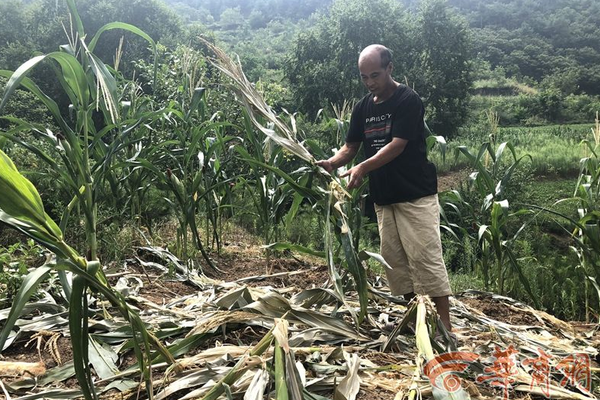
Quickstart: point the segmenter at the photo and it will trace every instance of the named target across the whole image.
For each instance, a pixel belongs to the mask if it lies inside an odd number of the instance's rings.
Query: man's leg
[[[449,296],[443,296],[439,297],[432,297],[432,301],[433,301],[436,307],[437,312],[441,320],[448,331],[451,331],[451,326],[449,310],[450,309],[449,302]],[[417,295],[413,292],[410,293],[406,294],[405,293],[404,298],[406,301],[410,301]]]
[[[412,293],[414,297],[414,291],[412,275],[406,254],[404,250],[398,234],[397,223],[392,206],[381,206],[375,205],[378,223],[380,239],[380,253],[391,268],[385,268],[386,277],[392,294],[398,296],[408,293]],[[407,295],[404,295],[405,299]]]
[[[409,292],[411,293],[404,294],[403,296],[405,300],[410,302],[416,295],[414,292]]]
[[[436,307],[437,312],[440,318],[446,329],[450,332],[452,329],[450,318],[450,313],[449,296],[441,296],[439,297],[432,297],[432,301],[433,301]]]
[[[440,234],[439,229],[439,207],[437,196],[433,195],[410,202],[394,204],[394,209],[398,232],[400,238],[411,268],[414,273],[413,280],[416,292],[428,294],[436,306],[437,312],[445,327],[449,330],[451,329],[449,306],[449,296],[451,292],[446,269],[443,260]]]

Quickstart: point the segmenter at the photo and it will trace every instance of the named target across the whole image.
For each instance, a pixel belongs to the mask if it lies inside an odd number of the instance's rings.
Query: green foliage
[[[426,0],[421,3],[416,25],[416,37],[413,49],[416,59],[407,74],[409,81],[423,97],[426,107],[428,124],[434,133],[448,137],[456,136],[457,129],[466,121],[468,105],[468,91],[472,83],[471,70],[470,39],[465,22],[456,15],[449,7],[446,0]]]
[[[505,142],[494,148],[490,142],[483,144],[477,154],[472,154],[465,146],[457,149],[470,161],[474,171],[470,176],[470,181],[466,192],[462,193],[456,191],[444,193],[441,201],[444,208],[443,216],[446,229],[462,242],[468,234],[468,239],[477,242],[477,256],[474,270],[483,280],[487,290],[493,289],[501,294],[505,293],[512,294],[524,290],[537,306],[539,300],[531,288],[531,284],[523,272],[515,251],[518,237],[526,225],[512,222],[521,220],[528,210],[510,208],[507,198],[509,183],[525,156],[518,158],[512,145]],[[511,160],[505,162],[503,157],[505,150],[510,150]]]
[[[135,120],[128,120],[122,108],[128,108],[127,104],[118,103],[117,79],[93,52],[98,39],[103,32],[115,29],[122,29],[136,34],[148,41],[154,48],[154,43],[150,37],[136,27],[120,23],[111,23],[101,28],[88,45],[84,41],[78,42],[73,37],[73,47],[64,48],[60,51],[32,58],[12,73],[8,71],[0,71],[2,75],[10,78],[0,105],[0,110],[7,104],[8,100],[18,87],[22,85],[35,95],[47,108],[61,132],[56,134],[49,129],[24,120],[10,119],[18,126],[1,135],[31,150],[57,172],[64,186],[68,188],[73,199],[63,214],[61,224],[64,228],[69,218],[71,209],[77,204],[81,204],[86,224],[86,237],[91,259],[97,259],[96,219],[99,184],[105,179],[114,182],[115,176],[110,173],[114,155],[128,138],[128,133],[150,115],[146,114]],[[57,103],[42,91],[27,76],[31,70],[44,61],[52,63],[57,81],[61,83],[62,89],[71,102],[70,112],[76,116],[71,120],[65,120]],[[41,148],[33,146],[14,135],[18,132],[31,130],[41,140],[58,149],[64,169]],[[85,37],[82,24],[76,13],[74,3],[69,2],[69,7],[78,28],[77,37]],[[102,139],[111,133],[116,138],[107,146]],[[101,114],[102,123],[98,125],[94,119],[94,108]],[[72,55],[79,53],[80,60]],[[93,146],[88,145],[91,138]]]
[[[451,0],[450,4],[454,5],[469,21],[473,32],[475,52],[490,63],[492,67],[502,66],[511,77],[530,77],[539,82],[546,76],[555,75],[563,84],[568,82],[570,88],[562,87],[563,92],[568,94],[573,91],[579,93],[598,94],[598,61],[600,57],[600,47],[592,38],[600,35],[600,27],[592,17],[600,12],[600,7],[597,2],[591,1],[574,2],[566,0],[543,2],[533,0],[519,1],[504,1],[496,0],[479,3],[463,0]]]
[[[365,92],[358,78],[357,61],[359,52],[369,44],[378,43],[384,44],[394,52],[394,75],[398,81],[406,81],[422,95],[428,114],[428,120],[434,132],[449,136],[453,136],[466,117],[468,89],[471,83],[469,42],[465,25],[449,8],[444,0],[432,0],[424,3],[415,20],[396,3],[388,0],[374,3],[363,0],[334,1],[328,14],[321,14],[314,27],[299,34],[294,43],[285,67],[285,73],[293,88],[294,96],[300,110],[311,115],[331,103],[341,105],[346,99],[359,99]]]
[[[217,20],[228,10],[238,8],[240,15],[258,25],[265,19],[269,20],[276,19],[289,19],[294,21],[307,18],[317,9],[328,5],[329,1],[315,0],[305,0],[296,4],[292,7],[287,0],[167,0],[167,4],[176,5],[181,11],[191,9],[201,11],[200,17],[206,19],[202,23],[210,22],[210,20]]]
[[[174,210],[179,222],[177,246],[176,252],[178,256],[188,259],[190,254],[187,249],[189,233],[191,231],[194,246],[203,256],[210,268],[217,269],[204,248],[196,218],[201,203],[205,204],[204,210],[211,224],[218,247],[220,242],[217,225],[221,207],[228,205],[223,203],[229,197],[227,184],[231,182],[224,167],[224,155],[229,142],[234,138],[225,134],[231,123],[220,121],[219,114],[208,116],[204,97],[205,89],[191,86],[193,82],[184,82],[184,89],[180,94],[179,101],[171,101],[162,121],[161,131],[170,133],[165,142],[144,148],[140,147],[139,151],[127,160],[127,164],[134,170],[141,168],[151,172],[159,184],[170,196],[165,198]]]
[[[35,292],[38,285],[54,270],[71,272],[74,276],[72,286],[63,283],[63,292],[71,294],[69,301],[69,325],[75,372],[84,398],[88,400],[97,399],[88,360],[88,314],[87,293],[88,286],[100,293],[113,305],[130,324],[133,335],[133,345],[140,369],[146,382],[146,389],[150,394],[152,390],[149,367],[150,359],[150,343],[152,342],[167,359],[172,359],[158,340],[149,335],[143,323],[135,311],[128,306],[123,296],[109,287],[97,261],[87,261],[74,250],[64,241],[61,230],[45,212],[43,204],[36,189],[26,178],[22,176],[8,157],[0,150],[0,189],[5,195],[0,198],[0,221],[21,232],[55,254],[56,259],[32,270],[25,276],[13,302],[11,309],[0,334],[0,348],[2,348],[23,308]]]
[[[52,118],[50,114],[42,101],[33,94],[25,90],[16,90],[14,94],[9,100],[4,108],[3,113],[7,116],[38,123],[43,125],[52,123]],[[8,120],[4,119],[0,121],[0,129],[5,129],[5,130],[14,125]],[[0,77],[0,86],[3,87],[7,84],[8,79]]]
[[[407,72],[406,65],[411,61],[403,54],[408,54],[409,44],[409,30],[405,15],[397,2],[389,0],[374,2],[363,0],[354,0],[346,1],[338,0],[333,2],[328,14],[323,13],[319,15],[314,27],[299,33],[292,47],[285,68],[285,73],[293,88],[296,101],[299,109],[312,115],[330,103],[341,105],[344,100],[361,97],[364,91],[358,78],[357,62],[360,51],[369,44],[383,43],[398,55],[394,61],[396,75],[401,76]]]
[[[34,243],[33,239],[26,242],[19,242],[6,247],[0,246],[0,296],[3,302],[12,302],[20,287],[24,277],[28,272],[29,265],[37,262],[41,254],[41,248]]]
[[[495,95],[493,87],[499,82],[495,81],[487,83],[476,91],[483,93],[472,96],[469,103],[471,124],[475,124],[487,110],[492,110],[500,115],[500,126],[530,126],[547,125],[555,123],[586,123],[589,119],[589,115],[600,109],[600,97],[583,94],[573,94],[566,96],[554,87],[528,93],[511,94],[516,90],[513,86],[508,86],[509,94],[501,94]],[[479,84],[484,83],[479,80]]]
[[[456,238],[447,232],[443,232],[442,237],[443,256],[446,267],[451,271],[457,274],[470,274],[475,268],[477,261],[478,252],[474,241],[467,235]]]
[[[475,275],[469,272],[459,272],[457,273],[449,272],[449,276],[450,286],[453,294],[459,294],[465,291],[470,290],[476,290],[485,291],[485,285],[481,277]]]

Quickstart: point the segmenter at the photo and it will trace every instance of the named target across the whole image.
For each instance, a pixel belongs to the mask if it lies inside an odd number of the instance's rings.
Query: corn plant
[[[558,217],[562,223],[567,223],[571,227],[574,244],[571,248],[578,257],[579,263],[575,268],[578,276],[583,276],[586,321],[590,321],[590,311],[592,307],[589,301],[594,298],[598,301],[596,313],[600,308],[600,285],[597,280],[600,275],[600,122],[596,114],[596,127],[592,129],[594,141],[586,140],[582,141],[589,155],[580,160],[580,171],[573,197],[558,201],[574,203],[577,207],[577,214],[579,219],[575,220],[566,215],[554,211],[550,209],[543,209]]]
[[[123,81],[119,100],[120,117],[124,125],[134,127],[129,129],[125,138],[117,132],[116,138],[111,139],[108,145],[101,145],[98,150],[102,152],[95,158],[100,160],[108,156],[113,159],[113,163],[107,164],[101,177],[106,184],[104,188],[99,186],[99,190],[108,190],[108,193],[99,193],[99,200],[105,201],[117,212],[139,223],[146,211],[145,204],[149,190],[152,186],[152,176],[150,171],[133,166],[126,161],[138,157],[152,157],[147,155],[154,148],[154,144],[159,140],[152,127],[156,121],[162,117],[162,110],[152,111],[155,107],[153,98],[144,94],[139,84],[133,81]],[[114,146],[115,140],[120,146]],[[147,223],[149,230],[151,225]]]
[[[506,293],[508,280],[519,281],[536,306],[538,302],[537,296],[532,292],[531,286],[520,265],[514,249],[516,242],[526,225],[521,218],[531,212],[525,208],[512,211],[508,201],[505,197],[505,192],[514,172],[528,155],[517,157],[514,147],[509,143],[501,143],[495,150],[489,142],[483,144],[477,154],[473,154],[464,146],[457,147],[457,156],[462,155],[468,159],[475,171],[469,176],[469,186],[463,193],[452,191],[442,195],[444,228],[455,236],[469,235],[478,245],[478,260],[475,269],[482,274],[487,289],[495,289],[502,294]],[[506,149],[510,150],[513,159],[504,164],[503,156]],[[470,203],[465,196],[471,196]]]
[[[529,205],[529,207],[552,215],[565,231],[570,232],[573,243],[571,248],[578,258],[578,264],[566,267],[568,274],[564,281],[578,288],[583,287],[583,292],[579,298],[583,299],[586,321],[590,321],[590,313],[597,314],[597,310],[591,312],[593,308],[591,301],[597,302],[596,307],[600,308],[600,285],[596,278],[600,275],[600,138],[600,121],[596,113],[595,126],[592,130],[593,141],[585,139],[581,143],[586,151],[587,156],[580,160],[580,167],[578,180],[572,197],[561,199],[555,203],[572,204],[576,209],[577,218],[555,210],[551,207],[542,207],[535,205]]]
[[[205,88],[194,88],[189,102],[172,102],[170,107],[164,110],[164,116],[159,127],[162,131],[170,132],[171,137],[159,144],[150,151],[151,159],[134,156],[129,161],[130,165],[143,168],[152,172],[157,180],[171,196],[165,198],[175,211],[179,225],[177,236],[177,255],[189,258],[188,244],[190,231],[193,245],[200,252],[209,267],[218,270],[204,246],[197,220],[200,205],[203,203],[216,232],[218,217],[211,215],[215,210],[214,191],[229,184],[233,180],[227,177],[222,160],[227,150],[227,143],[235,137],[226,134],[227,128],[231,127],[231,123],[219,121],[220,113],[207,117],[204,96]]]
[[[144,32],[132,25],[121,23],[110,23],[100,28],[88,44],[85,40],[86,36],[73,0],[66,0],[77,31],[67,44],[58,51],[35,57],[21,65],[15,72],[0,71],[0,75],[10,78],[0,105],[0,112],[17,88],[23,86],[39,98],[51,113],[61,132],[53,132],[49,129],[26,121],[10,119],[17,127],[0,135],[21,144],[36,154],[58,173],[59,178],[70,191],[73,198],[63,215],[60,225],[62,229],[66,228],[71,211],[76,207],[82,211],[84,218],[89,260],[98,260],[97,219],[97,202],[103,180],[109,179],[114,185],[114,180],[110,173],[115,155],[122,149],[132,132],[146,119],[151,118],[151,114],[146,113],[133,120],[121,118],[123,110],[127,105],[119,103],[117,81],[113,73],[93,52],[102,33],[114,29],[122,29],[143,37],[154,47],[154,41]],[[55,101],[42,92],[38,86],[26,76],[43,61],[50,62],[56,77],[70,101],[69,111],[73,118],[65,118]],[[56,148],[62,161],[62,166],[42,150],[18,138],[15,133],[29,131]],[[103,126],[97,128],[92,116],[97,110],[103,118]]]
[[[33,184],[21,175],[8,156],[0,150],[0,191],[4,194],[0,198],[0,221],[28,236],[42,246],[54,253],[55,259],[31,271],[25,278],[14,300],[8,317],[0,334],[0,349],[2,348],[22,310],[39,283],[53,271],[68,271],[74,275],[69,307],[69,327],[73,352],[74,369],[83,395],[86,400],[97,399],[88,357],[88,320],[90,315],[87,292],[89,288],[101,294],[115,307],[131,327],[133,339],[132,343],[140,369],[146,382],[147,392],[152,399],[152,381],[150,365],[152,360],[151,345],[155,346],[166,360],[172,360],[170,354],[154,336],[150,334],[136,312],[127,305],[124,297],[107,284],[101,271],[101,264],[95,260],[86,260],[64,241],[63,234],[58,225],[45,213],[42,201]]]
[[[286,170],[290,160],[290,154],[284,151],[281,147],[275,146],[273,141],[269,139],[263,140],[258,134],[246,109],[244,115],[244,134],[242,144],[234,146],[239,158],[250,166],[250,174],[238,177],[238,182],[243,188],[244,198],[250,198],[254,206],[254,214],[257,218],[258,225],[257,230],[262,233],[262,238],[265,245],[268,264],[273,243],[280,240],[280,230],[285,223],[296,216],[304,196],[298,193],[296,189],[281,176],[280,171]],[[310,178],[309,169],[301,168],[290,174],[299,186],[306,187]],[[315,198],[312,193],[309,198]],[[293,116],[290,117],[293,122]]]
[[[51,113],[60,132],[54,132],[37,124],[11,118],[16,127],[8,132],[0,132],[2,136],[22,145],[37,155],[57,172],[59,178],[71,191],[73,198],[63,213],[59,227],[45,214],[41,200],[32,184],[21,176],[8,157],[2,153],[2,165],[0,169],[3,196],[0,200],[0,220],[23,232],[54,253],[57,260],[32,271],[23,282],[0,337],[0,343],[4,343],[14,323],[37,284],[52,271],[59,271],[64,290],[70,302],[69,319],[76,374],[85,399],[96,399],[88,357],[88,288],[98,292],[111,302],[131,325],[134,350],[150,396],[152,396],[150,365],[151,358],[150,345],[152,341],[169,360],[169,354],[147,331],[141,320],[120,295],[108,286],[98,259],[97,228],[97,201],[104,181],[114,184],[114,176],[110,175],[115,157],[128,144],[131,133],[143,122],[153,118],[153,114],[144,114],[135,119],[121,118],[125,104],[119,103],[117,82],[114,72],[92,53],[103,32],[114,29],[123,29],[143,37],[154,47],[152,39],[136,27],[121,23],[110,23],[99,29],[95,36],[88,43],[73,0],[66,0],[76,31],[69,43],[58,51],[32,58],[14,72],[0,71],[1,76],[10,77],[0,104],[0,111],[18,87],[22,86],[39,98]],[[54,100],[48,97],[27,75],[42,62],[50,62],[58,80],[71,103],[69,110],[72,118],[65,117]],[[82,211],[86,229],[87,257],[82,257],[64,242],[62,231],[66,229],[71,212],[76,208]],[[62,165],[41,149],[18,137],[21,132],[31,132],[57,149]],[[103,118],[102,127],[97,127],[92,117],[97,110]],[[65,271],[74,274],[72,288],[66,278]]]
[[[339,226],[346,261],[345,265],[353,279],[355,288],[359,294],[360,304],[360,311],[358,315],[353,315],[358,325],[366,315],[368,299],[366,272],[355,248],[345,209],[346,200],[352,197],[338,181],[321,168],[317,168],[314,156],[298,141],[294,121],[291,121],[292,127],[288,126],[284,119],[278,117],[268,105],[245,76],[239,63],[235,62],[219,49],[205,41],[206,46],[217,56],[213,64],[227,77],[233,82],[232,87],[247,110],[250,121],[263,135],[285,150],[295,155],[309,164],[310,168],[326,178],[327,183],[325,188],[321,187],[316,190],[303,186],[296,180],[280,169],[269,165],[260,163],[262,167],[275,172],[296,190],[300,195],[325,200],[329,206],[325,208],[327,213],[323,218],[329,221],[332,217],[335,221],[334,225]],[[336,284],[334,288],[340,300],[345,302],[344,288]],[[328,248],[327,252],[330,266],[334,269],[334,248]],[[332,241],[326,240],[325,246],[332,245]],[[348,309],[354,314],[353,308],[347,303]],[[331,276],[335,283],[339,281],[336,277]],[[264,118],[265,124],[256,117]],[[250,163],[256,164],[257,160]]]

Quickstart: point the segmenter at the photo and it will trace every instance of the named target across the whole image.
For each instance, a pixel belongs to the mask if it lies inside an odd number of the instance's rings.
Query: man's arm
[[[361,143],[359,142],[346,142],[343,146],[335,155],[330,158],[326,160],[319,160],[316,164],[324,168],[328,172],[330,173],[334,170],[349,163],[356,155],[360,147]]]
[[[348,188],[352,188],[360,186],[365,175],[370,172],[388,163],[403,152],[408,142],[408,140],[400,138],[394,137],[391,142],[380,149],[375,155],[355,166],[339,176],[342,177],[349,176]]]

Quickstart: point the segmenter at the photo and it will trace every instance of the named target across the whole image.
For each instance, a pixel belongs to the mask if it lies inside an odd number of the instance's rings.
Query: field
[[[349,191],[344,181],[315,165],[338,143],[348,125],[348,109],[339,109],[315,122],[271,107],[230,57],[208,42],[201,43],[210,56],[183,46],[168,66],[142,65],[154,88],[151,95],[94,56],[94,45],[103,31],[118,28],[139,36],[156,52],[157,43],[133,26],[115,23],[99,30],[86,47],[73,38],[75,49],[36,57],[12,73],[1,72],[7,80],[0,110],[11,101],[23,101],[23,88],[45,111],[46,123],[6,115],[7,128],[0,131],[0,275],[2,311],[0,382],[5,398],[207,399],[231,398],[324,399],[491,397],[497,396],[590,399],[597,395],[600,298],[600,121],[587,125],[502,127],[493,110],[448,143],[440,137],[429,137],[429,153],[440,171],[440,196],[444,255],[456,295],[452,301],[452,318],[457,341],[442,326],[427,296],[418,296],[409,303],[389,294],[378,249],[377,227],[369,217],[366,185]],[[29,78],[32,70],[47,60],[69,103],[59,105]],[[552,378],[535,385],[540,358],[552,367]],[[586,381],[572,371],[583,363]],[[74,21],[79,37],[86,37],[81,24]],[[459,385],[454,372],[460,372],[464,385]]]

